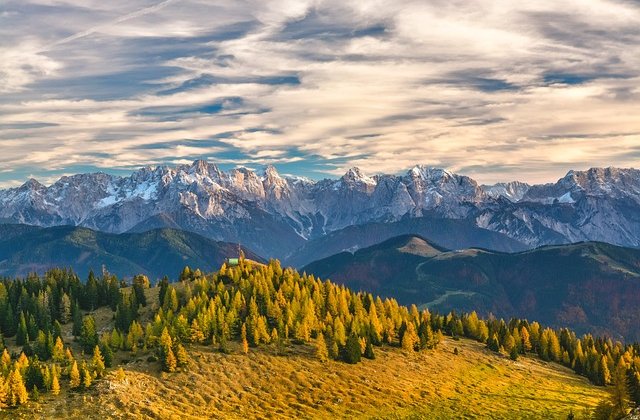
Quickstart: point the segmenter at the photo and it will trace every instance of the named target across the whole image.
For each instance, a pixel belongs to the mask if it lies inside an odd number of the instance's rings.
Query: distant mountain
[[[167,274],[176,277],[185,266],[207,270],[217,269],[224,262],[225,258],[237,256],[237,244],[218,242],[196,234],[172,229],[158,229],[136,234],[107,234],[84,228],[66,226],[47,228],[19,225],[0,225],[0,276],[23,276],[31,272],[43,272],[52,267],[70,267],[84,279],[91,268],[97,273],[101,272],[103,265],[113,274],[130,277],[140,273],[145,274],[154,280]],[[247,258],[262,261],[260,257],[243,248]]]
[[[491,248],[498,250],[510,249],[512,245],[500,246],[487,231],[497,232],[529,248],[545,245],[587,241],[599,241],[634,247],[640,247],[640,171],[633,169],[597,168],[586,171],[571,171],[555,184],[531,185],[516,182],[480,187],[473,179],[441,169],[416,166],[403,175],[367,175],[357,168],[352,168],[341,178],[316,181],[290,176],[281,176],[272,165],[260,173],[244,168],[223,172],[215,164],[197,160],[193,165],[149,167],[140,169],[127,178],[98,173],[65,176],[48,187],[32,179],[20,187],[0,191],[0,221],[42,226],[73,225],[111,233],[140,232],[157,228],[180,228],[220,241],[239,242],[263,256],[284,258],[293,255],[308,242],[346,228],[374,223],[394,223],[413,218],[426,225],[411,233],[419,233],[444,219],[461,220],[460,231],[450,232],[452,237],[464,237],[470,225],[483,229],[487,236],[482,242],[497,244]],[[469,245],[468,240],[449,244],[456,249]],[[354,243],[357,248],[369,243]]]
[[[345,252],[311,263],[302,269],[307,272],[345,284],[352,288],[395,297],[403,304],[415,303],[441,312],[453,310],[476,311],[501,317],[519,316],[537,320],[557,327],[567,326],[581,332],[606,333],[631,340],[640,340],[640,250],[593,242],[558,246],[550,246],[524,252],[509,254],[476,249],[448,251],[417,236],[407,235],[394,238],[377,245],[351,253]]]
[[[479,228],[470,221],[465,219],[444,219],[435,217],[406,218],[396,222],[385,223],[381,222],[350,226],[315,239],[310,240],[292,254],[284,259],[285,264],[297,267],[301,267],[314,261],[345,251],[353,252],[359,249],[371,246],[400,235],[415,234],[429,239],[451,249],[478,247],[506,252],[514,252],[526,250],[527,246],[503,234]]]

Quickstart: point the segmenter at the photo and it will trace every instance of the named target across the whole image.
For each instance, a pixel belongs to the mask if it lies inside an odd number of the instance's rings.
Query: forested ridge
[[[229,352],[231,341],[239,342],[244,353],[250,352],[252,347],[269,346],[277,350],[305,343],[314,344],[319,361],[333,359],[356,364],[363,358],[375,358],[379,346],[401,347],[406,353],[436,348],[444,336],[470,338],[486,344],[488,348],[516,360],[523,354],[536,354],[542,359],[563,364],[598,385],[612,385],[613,398],[597,407],[601,413],[619,416],[631,405],[640,403],[640,346],[587,335],[580,337],[566,329],[556,330],[523,320],[480,319],[476,313],[443,315],[400,305],[393,299],[382,299],[282,267],[276,259],[264,265],[241,258],[238,267],[222,266],[218,272],[206,275],[199,270],[184,269],[175,284],[166,277],[151,288],[149,279],[141,275],[126,283],[105,271],[99,276],[90,273],[85,283],[70,270],[54,269],[41,276],[31,275],[23,279],[5,279],[0,282],[0,313],[2,336],[0,403],[4,406],[18,406],[45,393],[58,394],[63,387],[81,392],[103,376],[107,369],[118,368],[117,361],[127,354],[144,355],[151,362],[158,362],[166,372],[189,369],[189,345],[194,344],[210,346],[214,351]],[[93,311],[107,306],[114,320],[109,327],[98,330]],[[139,314],[147,304],[148,291],[158,294],[151,320],[144,322]]]

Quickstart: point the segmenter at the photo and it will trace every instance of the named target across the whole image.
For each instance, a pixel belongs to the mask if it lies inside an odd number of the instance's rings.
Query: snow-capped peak
[[[341,179],[345,182],[350,183],[360,183],[369,185],[373,186],[377,184],[376,180],[366,175],[362,172],[360,168],[356,167],[351,167],[345,174]]]
[[[491,185],[482,185],[481,188],[487,195],[494,198],[503,197],[512,202],[519,202],[530,188],[529,184],[517,181],[512,182],[504,183],[498,183]]]

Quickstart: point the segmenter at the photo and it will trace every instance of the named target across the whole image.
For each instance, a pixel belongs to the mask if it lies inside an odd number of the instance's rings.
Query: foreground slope
[[[632,340],[640,339],[640,254],[640,250],[619,247],[602,243],[585,243],[545,247],[530,251],[512,254],[497,253],[479,249],[456,251],[441,251],[428,255],[412,252],[406,246],[412,243],[432,248],[432,244],[421,238],[410,235],[398,237],[354,253],[341,253],[306,266],[303,270],[324,277],[329,277],[350,287],[397,298],[403,304],[415,303],[445,313],[451,310],[478,311],[485,314],[492,313],[500,317],[525,317],[560,327],[569,327],[580,332],[606,333]]]
[[[207,346],[192,347],[189,371],[170,374],[161,373],[156,365],[149,365],[141,356],[125,367],[125,380],[118,380],[112,375],[98,384],[96,390],[85,394],[70,393],[66,398],[47,399],[45,403],[32,403],[8,414],[10,418],[151,418],[155,419],[248,418],[443,418],[533,418],[564,419],[571,410],[577,414],[591,408],[609,395],[604,388],[591,385],[587,380],[556,364],[544,362],[532,357],[524,357],[515,362],[486,350],[482,344],[466,339],[458,341],[446,339],[437,349],[409,356],[397,348],[385,347],[377,351],[375,360],[367,360],[355,366],[333,361],[319,363],[310,346],[294,346],[287,348],[284,354],[276,355],[273,348],[252,349],[248,355],[241,354],[239,347],[233,348],[230,354],[222,354]],[[456,347],[460,354],[453,354]]]
[[[171,229],[159,229],[140,233],[122,234],[118,235],[99,232],[84,228],[65,226],[48,228],[20,225],[0,225],[0,276],[24,276],[30,272],[43,272],[52,267],[72,267],[83,278],[91,269],[99,273],[104,265],[111,273],[121,276],[143,273],[153,279],[179,273],[185,266],[200,267],[205,270],[212,270],[222,264],[226,258],[237,256],[237,244],[218,242],[190,232]],[[261,260],[258,256],[245,249],[245,253],[250,259]]]
[[[276,259],[265,265],[241,258],[238,265],[205,276],[199,271],[184,270],[179,283],[162,282],[153,288],[140,276],[129,288],[112,276],[80,282],[74,274],[56,269],[43,277],[0,282],[0,309],[15,321],[0,325],[6,332],[0,366],[8,392],[0,397],[0,402],[12,406],[0,415],[11,418],[179,418],[456,418],[565,418],[570,411],[581,413],[610,398],[608,391],[616,387],[595,387],[586,381],[607,386],[627,377],[639,379],[640,358],[635,347],[588,336],[580,338],[569,330],[555,331],[525,320],[479,319],[475,313],[445,316],[398,305],[394,299],[380,299],[282,268]],[[444,251],[425,242],[413,241],[402,246],[404,252],[425,257],[438,255]],[[78,301],[69,322],[65,296]],[[14,307],[28,308],[31,301],[35,308],[12,315]],[[62,295],[60,305],[44,296]],[[629,381],[635,397],[640,384]],[[551,360],[577,371],[581,377]],[[615,369],[616,375],[598,375]]]

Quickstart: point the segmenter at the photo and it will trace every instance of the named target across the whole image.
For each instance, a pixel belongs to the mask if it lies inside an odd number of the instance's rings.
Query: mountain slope
[[[20,187],[0,191],[0,220],[41,226],[74,225],[112,233],[134,232],[167,227],[188,230],[219,241],[240,242],[264,256],[284,258],[293,254],[307,242],[346,228],[374,223],[393,223],[415,218],[434,220],[450,219],[464,221],[452,237],[461,237],[472,226],[503,235],[528,247],[584,241],[601,241],[625,246],[640,247],[640,171],[635,169],[595,168],[585,171],[571,171],[556,183],[532,186],[519,182],[481,186],[471,178],[444,170],[418,165],[402,175],[384,175],[368,176],[357,168],[350,169],[341,178],[316,181],[290,176],[282,176],[270,165],[261,174],[242,167],[225,172],[212,163],[197,161],[191,165],[148,167],[135,172],[130,177],[120,177],[99,173],[66,176],[47,187],[32,179]],[[495,246],[491,249],[504,250],[488,233],[484,241]],[[464,248],[468,244],[461,240],[453,248]],[[365,242],[353,244],[359,248],[369,244]],[[423,234],[422,229],[411,232],[396,232]]]
[[[415,303],[443,312],[452,310],[477,311],[485,314],[492,313],[500,317],[520,316],[560,327],[566,326],[581,332],[607,333],[630,340],[639,340],[640,333],[640,250],[619,247],[602,243],[584,243],[560,246],[551,246],[514,254],[497,253],[479,249],[441,252],[427,256],[406,252],[406,244],[418,242],[430,246],[424,239],[413,236],[402,236],[353,253],[341,253],[307,265],[304,271],[343,283],[351,287],[398,298],[401,303]]]
[[[104,265],[111,273],[121,276],[130,276],[140,273],[148,275],[152,280],[163,276],[167,273],[176,275],[187,265],[208,270],[219,267],[226,258],[237,256],[237,244],[217,242],[193,233],[171,229],[158,229],[136,234],[108,234],[84,228],[66,226],[47,228],[42,228],[20,225],[0,225],[0,275],[4,276],[25,275],[31,271],[42,272],[52,267],[72,267],[83,279],[92,268],[98,274]],[[243,249],[249,259],[262,260],[250,251]]]

